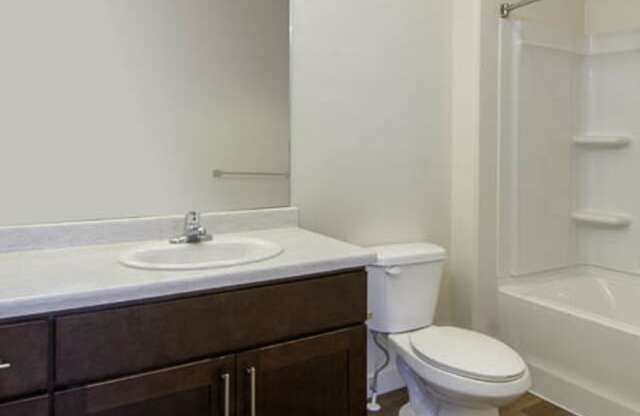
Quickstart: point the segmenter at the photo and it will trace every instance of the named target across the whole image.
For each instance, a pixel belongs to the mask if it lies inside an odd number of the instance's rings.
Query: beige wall
[[[593,34],[619,32],[638,30],[640,29],[640,0],[586,0],[586,19],[585,30],[587,34]]]
[[[308,1],[298,0],[294,2],[293,123],[293,165],[292,202],[301,208],[301,225],[364,246],[388,243],[428,240],[447,246],[449,229],[449,185],[450,67],[450,6],[448,0],[336,0]]]

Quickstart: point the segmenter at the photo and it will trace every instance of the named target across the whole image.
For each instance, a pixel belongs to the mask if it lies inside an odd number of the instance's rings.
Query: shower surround
[[[638,314],[624,307],[630,305],[626,290],[611,290],[620,280],[630,288],[640,288],[640,192],[635,191],[640,173],[640,120],[637,114],[640,103],[640,31],[590,36],[566,32],[523,21],[504,21],[502,25],[499,264],[499,322],[501,337],[522,353],[532,369],[535,392],[575,413],[587,416],[608,414],[640,416],[640,401],[630,386],[638,387],[640,368],[626,363],[631,357],[623,351],[636,351],[640,345],[640,322],[627,319]],[[544,286],[544,297],[531,288]],[[628,381],[624,389],[615,380]]]

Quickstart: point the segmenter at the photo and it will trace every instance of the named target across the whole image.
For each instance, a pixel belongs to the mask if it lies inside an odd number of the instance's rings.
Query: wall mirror
[[[142,216],[182,214],[188,210],[215,211],[284,206],[289,205],[289,0],[22,0],[4,3],[0,19],[0,49],[3,55],[0,73],[0,190],[0,226]]]

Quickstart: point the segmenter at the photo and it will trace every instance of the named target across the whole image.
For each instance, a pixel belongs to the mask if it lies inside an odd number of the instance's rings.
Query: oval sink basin
[[[278,244],[258,239],[234,237],[215,237],[213,241],[195,244],[182,244],[156,243],[137,248],[126,253],[120,258],[120,262],[128,267],[151,270],[174,270],[179,271],[209,269],[234,266],[263,261],[281,254],[283,250]]]

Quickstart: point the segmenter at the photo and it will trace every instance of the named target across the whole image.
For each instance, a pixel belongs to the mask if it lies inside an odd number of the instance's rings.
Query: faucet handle
[[[175,244],[194,243],[198,243],[212,240],[212,236],[207,231],[205,227],[201,223],[201,215],[195,211],[190,211],[185,215],[184,222],[184,232],[183,236],[171,239],[169,243]]]

